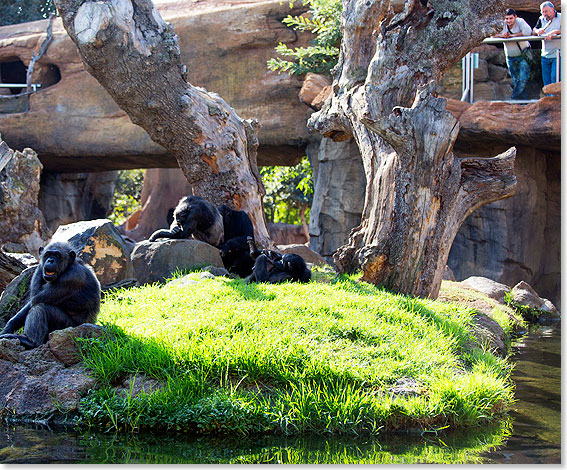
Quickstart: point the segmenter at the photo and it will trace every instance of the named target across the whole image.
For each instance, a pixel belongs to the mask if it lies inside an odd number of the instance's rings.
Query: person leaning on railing
[[[513,82],[513,90],[511,96],[511,100],[522,100],[527,99],[525,90],[530,74],[530,67],[527,60],[527,55],[531,53],[530,45],[528,41],[520,41],[516,42],[504,42],[504,48],[508,69]],[[523,19],[518,17],[516,11],[511,8],[506,10],[504,20],[505,24],[502,32],[495,35],[494,38],[512,38],[526,36],[530,36],[532,32],[530,25]]]
[[[542,42],[541,63],[542,71],[542,75],[544,86],[556,82],[557,72],[557,66],[560,70],[560,62],[557,64],[557,53],[560,49],[561,43],[561,39],[553,39],[561,34],[561,14],[555,10],[554,4],[550,1],[546,1],[540,4],[541,15],[533,31],[535,35],[546,37]]]

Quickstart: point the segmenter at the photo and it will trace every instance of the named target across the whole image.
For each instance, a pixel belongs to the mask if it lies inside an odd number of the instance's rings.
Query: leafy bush
[[[122,224],[127,218],[131,214],[141,207],[140,198],[145,170],[140,169],[134,170],[123,170],[119,171],[115,186],[115,190],[112,202],[113,211],[109,218],[117,225]]]
[[[268,62],[268,69],[280,72],[287,72],[293,75],[302,75],[308,72],[328,74],[338,61],[340,40],[341,42],[340,19],[343,4],[338,0],[303,0],[303,5],[309,5],[309,11],[306,15],[294,16],[288,15],[282,22],[297,31],[311,31],[316,36],[309,47],[299,47],[292,49],[282,43],[275,48],[276,52],[285,58],[271,58]]]
[[[262,167],[260,171],[266,191],[264,199],[264,206],[268,220],[272,222],[280,222],[306,225],[309,220],[309,216],[313,195],[313,180],[312,169],[308,159],[304,157],[298,165],[291,167]]]

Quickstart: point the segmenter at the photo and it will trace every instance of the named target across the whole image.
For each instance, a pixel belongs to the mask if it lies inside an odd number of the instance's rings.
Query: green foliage
[[[301,75],[310,72],[328,74],[338,61],[341,36],[340,29],[340,19],[342,8],[341,0],[303,0],[303,4],[309,6],[309,13],[305,16],[294,16],[288,15],[283,21],[287,26],[299,31],[309,31],[316,35],[310,46],[304,47],[290,48],[281,42],[275,49],[278,54],[285,58],[271,58],[268,62],[268,69],[280,72],[288,72],[293,75]]]
[[[122,224],[130,214],[141,208],[140,198],[145,170],[141,169],[134,170],[120,170],[116,181],[114,194],[112,202],[113,212],[108,218],[118,225]]]
[[[55,11],[55,7],[52,0],[0,0],[0,26],[15,24],[48,18],[50,13]]]
[[[186,430],[203,434],[312,433],[364,434],[415,427],[424,429],[484,425],[504,416],[513,399],[509,362],[479,347],[471,333],[473,310],[457,305],[390,294],[374,286],[341,276],[327,283],[246,284],[242,279],[219,278],[200,280],[189,289],[173,285],[154,285],[116,291],[106,296],[98,318],[110,331],[105,337],[79,340],[81,355],[103,389],[84,398],[81,408],[82,424],[105,429]],[[134,396],[115,393],[111,387],[134,375],[154,378],[164,385],[158,392]],[[411,379],[420,386],[415,394],[395,394],[389,389],[401,379]],[[199,280],[198,272],[189,275]]]
[[[530,307],[531,306],[521,304],[514,300],[513,296],[512,291],[507,291],[505,294],[505,298],[504,300],[505,304],[522,316],[525,320],[529,322],[533,322],[537,321],[540,316],[546,312],[539,309]]]
[[[313,176],[311,166],[307,157],[304,157],[298,165],[291,167],[261,167],[260,172],[266,191],[264,199],[264,206],[268,220],[272,222],[280,222],[296,224],[308,223],[313,194]]]

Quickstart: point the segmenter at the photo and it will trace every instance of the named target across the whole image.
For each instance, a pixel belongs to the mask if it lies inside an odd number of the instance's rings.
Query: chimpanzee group
[[[150,236],[149,241],[153,242],[160,238],[180,239],[193,238],[210,244],[219,248],[224,265],[228,271],[243,277],[247,277],[248,281],[279,283],[287,280],[305,282],[310,280],[311,274],[302,258],[297,255],[288,254],[282,255],[273,251],[265,250],[261,252],[256,249],[252,222],[246,212],[232,209],[225,205],[216,206],[199,196],[188,196],[181,199],[173,213],[173,220],[169,229],[158,230]]]
[[[40,261],[31,279],[29,301],[9,320],[0,334],[0,338],[18,339],[25,348],[35,348],[46,342],[51,331],[95,321],[100,307],[101,287],[92,269],[81,261],[69,243],[53,241],[40,251]],[[153,242],[161,238],[184,239],[192,237],[210,244],[219,248],[224,265],[230,272],[246,278],[247,282],[265,282],[276,283],[288,281],[307,282],[311,279],[311,273],[302,257],[294,254],[282,254],[269,250],[258,250],[255,245],[252,221],[245,212],[232,209],[225,205],[215,206],[199,196],[189,196],[181,199],[173,213],[173,220],[169,229],[157,230],[148,240]],[[23,326],[23,332],[18,332]]]

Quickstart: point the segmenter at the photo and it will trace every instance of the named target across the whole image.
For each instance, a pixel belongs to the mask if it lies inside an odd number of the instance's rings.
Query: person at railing
[[[554,4],[550,1],[546,1],[540,4],[541,15],[533,31],[534,34],[540,36],[546,36],[542,43],[541,62],[543,83],[546,85],[557,82],[557,66],[560,70],[560,61],[557,63],[558,52],[560,51],[561,39],[553,39],[561,34],[561,14],[556,11]]]
[[[528,41],[520,41],[516,42],[504,42],[504,48],[508,69],[513,82],[513,90],[511,96],[511,100],[522,100],[527,99],[525,88],[529,78],[530,72],[530,67],[527,58],[531,51],[530,45]],[[504,23],[504,27],[501,33],[495,34],[494,38],[510,38],[528,36],[532,35],[532,27],[523,19],[518,17],[514,9],[510,8],[505,12]]]

